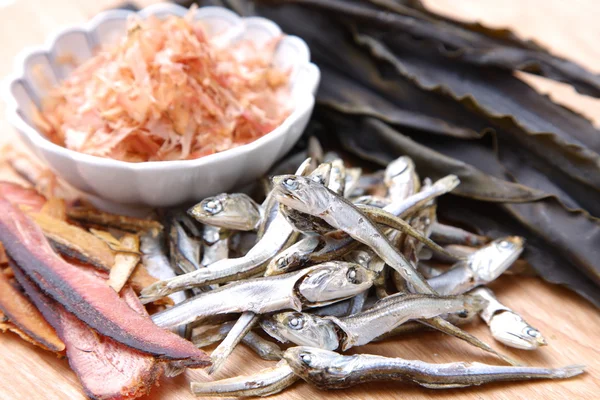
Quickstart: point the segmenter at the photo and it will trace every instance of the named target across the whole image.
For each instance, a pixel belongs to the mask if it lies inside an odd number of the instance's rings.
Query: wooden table
[[[523,317],[544,333],[550,345],[535,352],[517,351],[493,342],[494,347],[526,363],[541,366],[559,366],[573,364],[586,364],[589,368],[584,376],[566,381],[498,384],[463,390],[433,391],[406,384],[370,384],[343,391],[320,392],[301,382],[274,399],[312,399],[325,397],[329,399],[474,399],[600,399],[600,350],[597,343],[600,338],[600,313],[588,303],[563,288],[546,284],[535,278],[503,277],[491,286],[503,302],[521,313]],[[461,0],[427,0],[427,4],[435,10],[463,19],[480,20],[490,25],[510,27],[523,37],[534,38],[560,55],[567,56],[598,72],[600,68],[600,48],[597,41],[600,36],[600,5],[594,0]],[[11,333],[0,335],[0,399],[84,399],[76,375],[69,368],[67,362],[27,344]],[[11,71],[13,58],[22,47],[42,43],[51,32],[64,25],[78,23],[117,2],[73,0],[0,0],[0,48],[0,77]],[[432,362],[466,361],[471,360],[494,363],[495,359],[453,338],[431,332],[358,348],[359,352],[419,359]],[[529,82],[561,102],[575,108],[600,123],[600,101],[578,95],[569,87],[539,78],[525,77]],[[150,399],[190,399],[189,381],[209,379],[203,371],[188,371],[185,375],[169,380],[163,379],[151,395]],[[259,359],[244,346],[239,346],[216,378],[221,378],[254,372],[270,364]],[[13,141],[15,137],[11,127],[0,117],[0,144]],[[487,327],[478,321],[469,331],[492,343]],[[0,103],[0,116],[4,113]]]

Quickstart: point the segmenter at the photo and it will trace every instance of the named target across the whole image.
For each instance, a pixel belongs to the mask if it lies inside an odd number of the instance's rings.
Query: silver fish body
[[[275,315],[270,319],[263,320],[263,328],[272,336],[281,341],[289,341],[299,345],[306,345],[331,350],[335,350],[339,348],[344,351],[352,347],[366,344],[381,336],[407,321],[412,319],[429,318],[450,313],[459,313],[467,316],[480,308],[481,299],[467,296],[435,297],[431,295],[397,294],[383,299],[367,310],[349,316],[337,318],[332,316],[322,317],[306,313],[280,313]]]
[[[173,267],[180,270],[183,274],[193,272],[201,268],[200,260],[202,244],[201,239],[201,232],[195,224],[184,215],[179,215],[172,219],[169,234],[169,240],[171,260]]]
[[[389,196],[392,201],[403,200],[409,196],[419,191],[420,185],[419,179],[416,173],[416,169],[413,161],[408,156],[402,156],[391,162],[386,168],[384,178],[384,184],[388,187]]]
[[[444,273],[428,280],[429,284],[440,294],[459,294],[464,293],[477,286],[486,284],[493,281],[509,268],[522,252],[524,247],[524,239],[517,236],[513,236],[504,238],[497,239],[470,255],[467,260],[457,262],[451,269]]]
[[[206,198],[196,205],[189,209],[188,213],[201,223],[228,229],[245,231],[256,230],[261,220],[261,215],[260,206],[253,201],[248,195],[241,193],[223,193],[218,195]]]
[[[230,231],[222,228],[209,225],[205,225],[202,233],[203,247],[201,264],[206,267],[229,257],[229,247]]]
[[[279,274],[286,273],[302,266],[301,260],[305,259],[316,250],[319,246],[323,246],[324,242],[322,238],[318,236],[307,236],[293,245],[282,251],[273,258],[271,260],[267,266],[265,276],[277,275]]]
[[[329,317],[345,335],[340,350],[344,351],[352,347],[363,345],[369,343],[378,337],[390,331],[409,320],[418,319],[426,319],[450,313],[458,313],[466,317],[475,309],[479,309],[481,300],[473,297],[461,296],[440,297],[436,296],[415,294],[399,294],[389,296],[375,304],[372,308],[356,314],[341,318]]]
[[[489,242],[489,238],[452,226],[443,224],[436,222],[432,227],[432,239],[441,244],[455,244],[473,246],[481,246]]]
[[[172,278],[176,276],[175,272],[172,267],[166,254],[166,250],[164,233],[150,230],[140,237],[140,243],[141,259],[144,266],[150,275],[158,279],[163,280]],[[183,302],[187,298],[184,292],[173,293],[169,296],[175,304]]]
[[[235,282],[208,292],[202,293],[175,306],[152,316],[153,322],[162,327],[173,327],[192,322],[198,319],[221,314],[249,312],[260,314],[287,309],[301,311],[302,307],[316,307],[347,298],[368,289],[373,281],[358,281],[352,277],[354,271],[356,275],[368,279],[371,273],[358,265],[344,263],[344,265],[334,267],[330,264],[323,266],[314,266],[297,272],[271,277],[256,278]]]
[[[565,379],[581,374],[585,368],[581,366],[570,366],[562,368],[550,368],[489,365],[475,362],[471,363],[460,362],[441,364],[364,354],[345,356],[331,351],[300,346],[288,349],[284,354],[284,359],[296,374],[306,381],[322,389],[340,389],[371,381],[410,381],[430,389],[444,389],[465,387],[484,384],[491,382],[539,379]]]

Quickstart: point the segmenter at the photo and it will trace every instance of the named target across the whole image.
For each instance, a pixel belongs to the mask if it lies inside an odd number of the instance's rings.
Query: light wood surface
[[[497,343],[493,346],[525,363],[541,366],[560,366],[574,364],[587,364],[587,372],[584,376],[566,381],[550,382],[508,383],[464,390],[432,391],[406,384],[394,383],[369,384],[342,391],[320,392],[301,381],[274,399],[425,399],[600,399],[600,350],[597,343],[600,338],[600,313],[588,303],[562,288],[546,284],[535,278],[503,277],[491,286],[503,302],[518,311],[528,321],[544,333],[550,345],[535,352],[512,350]],[[511,27],[523,37],[534,38],[560,54],[578,61],[595,71],[600,71],[600,50],[598,46],[600,3],[594,0],[461,0],[427,0],[427,4],[436,10],[466,20],[481,20],[491,25]],[[27,344],[14,335],[9,333],[0,336],[0,399],[85,399],[75,375],[69,368],[67,362]],[[71,0],[0,0],[0,77],[11,71],[14,57],[23,46],[42,43],[51,32],[66,24],[78,23],[117,2]],[[431,362],[472,361],[495,363],[495,359],[452,338],[434,332],[415,335],[359,348],[355,351],[391,356],[420,359]],[[577,95],[568,87],[538,78],[526,77],[539,89],[552,95],[557,100],[574,108],[600,123],[600,101]],[[209,379],[203,371],[189,371],[184,375],[170,380],[162,379],[159,387],[154,389],[149,399],[191,399],[189,381]],[[259,359],[244,346],[239,346],[216,378],[252,373],[272,364]],[[0,117],[0,144],[13,141],[15,137],[11,127]],[[489,342],[493,342],[485,325],[479,321],[468,330]],[[4,105],[0,104],[0,116]]]

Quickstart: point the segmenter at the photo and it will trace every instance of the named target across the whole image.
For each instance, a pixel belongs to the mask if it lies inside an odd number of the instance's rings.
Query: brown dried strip
[[[64,343],[60,340],[55,331],[46,321],[40,313],[24,294],[19,291],[10,283],[9,279],[4,273],[0,273],[0,309],[11,324],[15,325],[18,329],[26,335],[24,339],[43,348],[56,352],[62,352],[65,348]]]
[[[20,270],[16,268],[16,276],[28,294],[56,329],[66,344],[69,364],[80,380],[87,395],[94,399],[110,400],[133,399],[148,394],[157,381],[162,372],[162,365],[151,356],[130,348],[109,338],[99,335],[59,304],[48,297]],[[124,290],[123,299],[132,311],[146,317],[145,311],[134,294],[130,290]]]
[[[55,254],[40,228],[28,217],[4,198],[0,198],[0,240],[5,246],[7,253],[42,290],[65,307],[69,311],[98,332],[128,346],[163,359],[174,360],[182,360],[187,366],[204,367],[210,365],[209,357],[190,343],[171,332],[157,327],[149,318],[141,316],[135,312],[101,279],[81,272],[79,268],[68,263]]]
[[[140,256],[132,253],[118,253],[115,257],[115,262],[110,272],[108,283],[109,286],[113,288],[116,292],[120,292],[123,287],[127,282],[138,264],[140,260]],[[137,235],[127,234],[120,239],[121,247],[132,252],[139,252],[140,244],[139,238]]]
[[[46,236],[60,253],[75,259],[92,265],[100,270],[109,271],[115,263],[115,256],[106,243],[83,229],[47,215],[39,213],[30,214],[32,218],[42,230]]]
[[[89,226],[96,226],[109,227],[135,233],[142,232],[154,229],[162,230],[163,228],[159,222],[151,220],[112,214],[97,210],[88,208],[72,208],[67,210],[67,216],[72,219]]]

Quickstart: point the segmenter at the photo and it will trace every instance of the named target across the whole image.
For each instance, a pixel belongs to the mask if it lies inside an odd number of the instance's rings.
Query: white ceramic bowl
[[[45,47],[25,49],[16,61],[15,72],[5,83],[4,97],[7,104],[7,119],[16,127],[25,143],[62,178],[73,186],[90,195],[92,201],[102,208],[113,210],[130,206],[165,207],[198,200],[216,193],[231,190],[236,186],[250,181],[262,175],[293,146],[302,134],[314,106],[314,96],[320,77],[319,69],[310,62],[309,49],[304,41],[294,36],[286,36],[278,43],[273,62],[280,67],[291,67],[291,91],[294,104],[294,111],[279,127],[252,143],[194,160],[130,163],[79,153],[54,144],[37,131],[31,117],[34,104],[38,106],[48,90],[48,82],[55,84],[68,75],[72,67],[54,61],[62,55],[74,57],[78,63],[91,57],[97,45],[117,40],[125,35],[127,17],[134,12],[122,10],[111,10],[100,14],[84,25],[67,28],[50,39]],[[204,7],[197,10],[196,18],[203,21],[209,35],[228,31],[224,36],[229,43],[241,38],[261,42],[281,34],[280,28],[272,21],[256,17],[242,18],[230,11],[220,7]],[[174,15],[183,16],[188,10],[175,4],[157,4],[137,12],[141,17]],[[39,82],[39,72],[44,75],[46,82]]]

